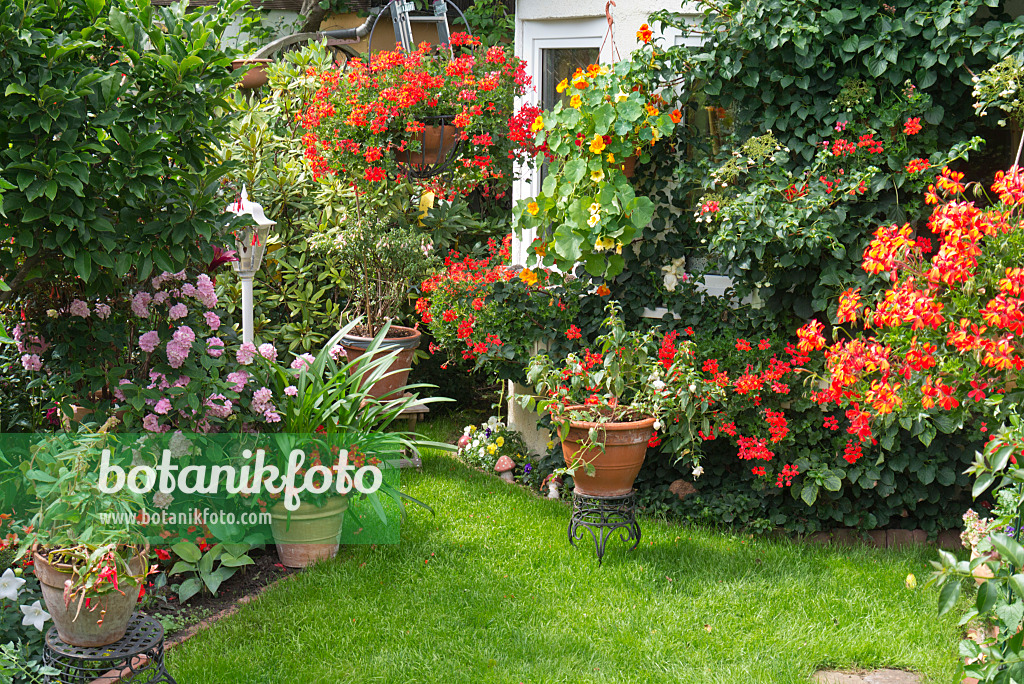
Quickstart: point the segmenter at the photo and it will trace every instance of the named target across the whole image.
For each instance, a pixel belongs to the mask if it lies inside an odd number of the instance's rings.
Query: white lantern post
[[[259,204],[248,200],[246,188],[243,186],[240,199],[228,206],[227,211],[239,215],[250,215],[257,225],[242,228],[236,233],[235,240],[237,260],[232,263],[232,267],[241,280],[242,294],[243,342],[253,343],[253,279],[261,264],[265,251],[270,230],[276,223],[265,216],[263,207]]]

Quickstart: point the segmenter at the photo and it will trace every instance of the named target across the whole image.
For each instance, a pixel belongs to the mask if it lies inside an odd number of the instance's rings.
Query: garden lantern
[[[240,228],[235,234],[237,260],[231,264],[241,281],[242,291],[243,343],[253,341],[253,279],[261,264],[265,251],[270,230],[276,223],[265,216],[264,209],[260,204],[249,201],[245,186],[243,186],[240,199],[230,204],[226,210],[237,215],[250,215],[256,224]]]

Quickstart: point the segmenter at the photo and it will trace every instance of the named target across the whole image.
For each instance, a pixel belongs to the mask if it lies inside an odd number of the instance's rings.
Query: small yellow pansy
[[[498,447],[500,447],[504,445],[504,441],[503,437],[499,436],[496,440],[495,442]]]
[[[495,454],[497,449],[495,445],[493,444],[488,446],[487,450],[489,454],[493,455]]]
[[[547,450],[552,450],[554,447],[554,442],[551,440],[549,440],[546,445]]]

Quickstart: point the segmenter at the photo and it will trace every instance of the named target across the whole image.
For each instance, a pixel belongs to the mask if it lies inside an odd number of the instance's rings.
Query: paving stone
[[[959,530],[945,530],[938,533],[937,544],[939,548],[946,550],[957,550],[963,548]]]
[[[884,669],[880,670],[861,672],[826,671],[820,671],[815,674],[814,681],[818,684],[920,684],[922,680],[920,674],[900,670]]]

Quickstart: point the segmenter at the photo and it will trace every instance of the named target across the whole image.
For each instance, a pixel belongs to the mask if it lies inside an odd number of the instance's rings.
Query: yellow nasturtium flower
[[[578,93],[572,95],[569,103],[572,108],[579,109],[581,105],[582,99]]]
[[[594,227],[600,220],[599,214],[594,213],[588,218],[587,222],[590,227]]]
[[[611,249],[615,247],[615,240],[609,237],[601,237],[596,240],[594,246],[594,250],[599,252]]]
[[[593,182],[600,182],[605,179],[605,175],[603,169],[597,169],[592,171],[590,177]]]
[[[652,133],[652,142],[657,142],[662,136],[662,135],[657,127],[652,127],[651,131]]]
[[[531,126],[531,132],[538,132],[544,128],[544,122],[542,116],[538,114]]]
[[[527,205],[527,211],[532,215],[536,216],[539,211],[539,206],[537,202],[533,201]]]
[[[538,279],[537,274],[532,270],[528,268],[525,268],[519,272],[518,277],[522,280],[528,285],[532,285],[536,283]]]
[[[651,116],[656,116],[659,112],[658,108],[651,104],[647,104],[645,108],[648,115]]]
[[[599,202],[595,202],[590,205],[588,209],[591,214],[595,214],[599,213],[601,206]]]
[[[556,87],[556,91],[560,94],[564,92],[568,87],[568,79],[564,79],[558,83]]]
[[[606,158],[608,163],[610,164],[614,164],[615,162],[615,158],[613,153],[608,153]]]
[[[606,146],[603,137],[600,135],[595,134],[594,138],[590,144],[589,148],[592,153],[596,154],[600,154]]]

